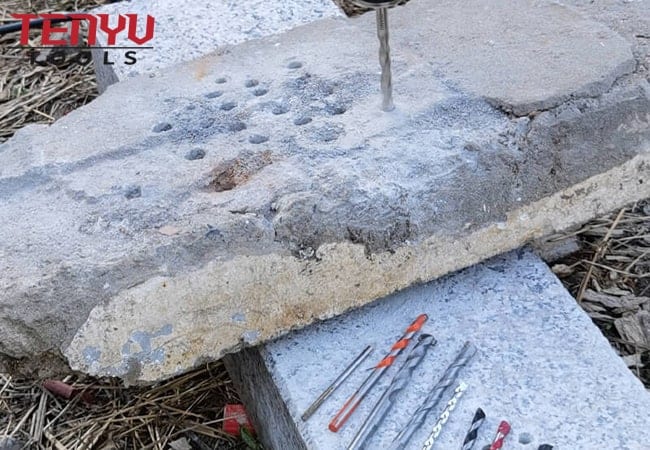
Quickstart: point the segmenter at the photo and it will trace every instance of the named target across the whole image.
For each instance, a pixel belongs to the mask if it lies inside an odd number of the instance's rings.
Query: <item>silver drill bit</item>
[[[301,416],[302,420],[305,421],[309,419],[322,404],[354,371],[368,356],[373,350],[372,346],[368,346],[325,390],[307,409]]]
[[[394,440],[389,448],[393,450],[405,449],[413,433],[421,427],[427,415],[436,408],[443,394],[451,385],[455,383],[461,369],[466,366],[476,353],[476,349],[470,342],[466,342],[461,350],[453,362],[448,367],[441,378],[429,393],[422,404],[415,412],[406,425]]]
[[[376,11],[377,33],[380,42],[379,57],[382,72],[381,79],[381,89],[383,98],[382,103],[382,109],[388,112],[394,109],[393,97],[391,63],[389,36],[388,9],[398,5],[402,5],[408,2],[408,0],[359,0],[339,1],[334,2],[343,7],[346,12],[352,7],[373,9]],[[351,2],[351,6],[346,4]]]
[[[412,376],[414,370],[420,363],[426,354],[426,352],[436,344],[436,340],[432,335],[426,334],[421,334],[416,345],[412,349],[407,358],[365,421],[348,447],[348,450],[354,450],[362,447],[368,436],[374,432],[393,405],[399,393],[406,388]]]
[[[387,112],[391,111],[395,108],[393,103],[391,61],[389,41],[388,12],[387,8],[381,8],[376,11],[377,21],[377,32],[380,43],[379,54],[379,58],[382,71],[381,78],[381,89],[383,98],[382,103],[382,109]]]
[[[448,402],[443,411],[434,425],[430,434],[423,445],[422,450],[431,450],[435,442],[441,434],[443,426],[446,424],[452,412],[455,408],[459,400],[462,396],[467,388],[467,385],[462,381],[455,390],[452,398]]]
[[[328,426],[331,432],[338,432],[345,423],[354,412],[369,392],[386,371],[394,362],[398,355],[408,346],[410,341],[421,328],[428,319],[427,314],[421,314],[416,319],[406,330],[400,339],[392,346],[390,352],[373,369],[373,370],[358,389],[352,394],[337,413]]]

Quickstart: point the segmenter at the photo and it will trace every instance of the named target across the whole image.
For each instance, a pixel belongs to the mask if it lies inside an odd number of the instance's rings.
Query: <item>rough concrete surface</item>
[[[650,195],[650,97],[647,79],[637,74],[630,46],[616,33],[561,6],[547,2],[415,2],[391,12],[397,110],[387,115],[379,110],[374,18],[324,20],[258,41],[250,41],[159,74],[138,77],[110,87],[101,98],[48,127],[28,127],[0,148],[0,293],[0,353],[3,367],[27,371],[41,368],[39,361],[63,354],[73,369],[137,381],[157,380],[250,344],[255,344],[422,281],[426,281]],[[454,30],[458,37],[453,47],[440,46],[441,36]],[[489,51],[494,64],[479,65]],[[498,77],[510,66],[507,85]]]
[[[144,17],[149,14],[155,18],[156,24],[154,39],[146,45],[153,46],[154,50],[143,50],[137,53],[138,63],[132,66],[121,64],[103,65],[103,52],[95,53],[95,64],[98,69],[99,88],[103,91],[108,85],[140,74],[151,73],[175,64],[204,56],[221,47],[263,37],[282,32],[302,24],[329,17],[334,17],[341,14],[331,0],[266,0],[224,1],[196,0],[181,2],[177,0],[133,0],[101,6],[93,11],[98,13],[119,14],[134,13],[139,14],[138,35],[142,35],[145,25]],[[111,61],[123,61],[123,51],[115,50],[109,52]],[[120,36],[119,45],[130,45],[124,36]]]
[[[408,325],[420,314],[425,313],[430,317],[421,332],[433,334],[438,342],[416,369],[406,388],[395,399],[393,408],[364,449],[386,449],[465,342],[469,340],[478,348],[478,355],[458,377],[469,386],[450,418],[434,448],[441,449],[459,449],[476,408],[481,407],[487,416],[475,448],[480,449],[492,439],[500,420],[508,420],[513,429],[503,448],[518,450],[536,449],[543,443],[551,444],[555,450],[591,450],[595,449],[646,450],[650,441],[650,395],[543,261],[529,252],[521,250],[494,259],[430,283],[405,290],[342,316],[295,332],[261,347],[229,356],[225,360],[252,415],[268,449],[287,449],[334,450],[345,449],[406,357],[401,355],[339,433],[329,432],[327,425],[340,407],[367,375],[367,369],[379,361]],[[299,416],[366,345],[372,345],[376,350],[364,363],[306,423]],[[448,392],[404,450],[420,449],[443,406],[452,395]],[[270,427],[271,421],[284,416],[293,427]],[[259,380],[272,379],[262,390]],[[262,400],[271,395],[277,397],[267,402]]]

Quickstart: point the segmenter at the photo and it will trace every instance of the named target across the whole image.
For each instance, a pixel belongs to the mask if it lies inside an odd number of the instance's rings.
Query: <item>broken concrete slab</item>
[[[330,432],[327,426],[338,410],[367,374],[365,369],[377,363],[412,320],[423,312],[430,317],[421,332],[433,334],[438,342],[415,371],[407,387],[394,402],[394,407],[364,448],[387,448],[467,339],[478,348],[478,355],[459,376],[469,387],[442,432],[436,448],[459,448],[476,409],[480,406],[487,414],[487,421],[480,430],[478,444],[490,442],[501,419],[509,421],[513,430],[506,442],[506,448],[526,450],[548,443],[558,450],[602,448],[643,450],[650,441],[650,395],[543,261],[526,251],[517,251],[421,286],[413,287],[331,320],[305,328],[262,346],[227,356],[224,360],[267,449],[337,450],[346,448],[405,358],[403,354],[338,434]],[[336,376],[366,345],[374,345],[375,352],[306,423],[300,419],[302,413]],[[427,416],[425,424],[405,449],[420,449],[445,402],[452,395],[448,392],[437,409]]]
[[[135,13],[140,17],[153,16],[156,21],[154,40],[150,43],[155,49],[139,51],[137,55],[138,63],[133,65],[122,64],[124,51],[116,50],[109,51],[109,60],[118,64],[105,65],[103,52],[94,52],[100,93],[113,83],[141,74],[154,73],[171,65],[192,60],[206,55],[221,47],[267,36],[285,31],[300,25],[341,14],[331,0],[250,0],[243,2],[218,2],[203,0],[187,1],[184,8],[177,0],[133,0],[105,5],[95,9],[94,13],[120,14]],[[139,36],[144,30],[145,23],[143,19],[139,22]],[[123,39],[118,45],[133,45]]]
[[[490,73],[481,89],[474,65],[457,60],[473,53],[458,46],[447,54],[437,47],[436,37],[444,27],[440,17],[455,17],[451,2],[410,4],[393,12],[394,38],[397,111],[388,115],[379,110],[374,18],[322,21],[262,40],[248,42],[155,76],[143,76],[112,86],[101,98],[48,127],[29,127],[0,148],[0,218],[0,288],[1,365],[16,370],[34,370],[46,356],[56,360],[62,354],[74,369],[136,381],[158,380],[201,363],[363,304],[415,283],[427,281],[650,195],[650,95],[647,80],[636,73],[620,74],[632,54],[618,35],[557,6],[512,1],[509,9],[521,16],[530,8],[525,41],[510,33],[511,44],[494,47],[493,59],[513,68],[512,84],[546,85],[556,107],[517,118],[503,110],[532,108],[531,96],[493,96],[503,85]],[[572,20],[580,31],[546,45]],[[474,31],[488,17],[474,14],[465,18],[464,27]],[[525,54],[534,59],[549,57],[548,64],[526,72]],[[575,69],[586,76],[567,89],[564,75]],[[592,69],[584,68],[603,47],[607,51]],[[581,45],[572,57],[556,57],[557,45],[569,53]],[[562,78],[560,90],[552,90],[551,77]],[[465,44],[474,48],[481,38],[474,34]],[[617,78],[611,86],[594,81]],[[549,48],[549,53],[530,53],[535,48]],[[522,52],[512,51],[521,42]]]

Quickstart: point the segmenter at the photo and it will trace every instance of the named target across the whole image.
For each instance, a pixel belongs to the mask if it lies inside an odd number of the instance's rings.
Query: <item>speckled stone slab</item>
[[[398,399],[378,433],[368,443],[366,448],[385,449],[467,339],[479,349],[476,359],[459,376],[469,387],[442,433],[435,449],[459,449],[476,408],[482,407],[488,416],[475,447],[480,450],[492,438],[500,421],[508,420],[513,428],[504,448],[510,450],[536,450],[541,443],[553,444],[555,450],[648,450],[650,443],[650,395],[623,363],[597,328],[541,260],[527,251],[522,250],[499,257],[428,284],[407,289],[340,317],[308,327],[264,346],[260,358],[263,362],[255,371],[245,360],[237,381],[250,381],[249,388],[269,373],[285,403],[269,405],[259,399],[265,395],[256,390],[242,393],[256,396],[255,404],[246,406],[255,414],[259,429],[264,429],[271,416],[287,410],[305,447],[311,450],[344,450],[405,357],[401,357],[339,433],[329,432],[327,425],[338,409],[368,373],[359,369],[306,424],[298,418],[307,407],[366,345],[374,345],[376,350],[361,368],[366,369],[378,361],[411,321],[421,313],[427,313],[430,318],[423,331],[434,335],[439,342],[416,370],[408,389]],[[412,439],[407,450],[420,448],[450,394],[446,394],[436,412],[427,417],[426,424]],[[229,361],[239,361],[236,354]]]

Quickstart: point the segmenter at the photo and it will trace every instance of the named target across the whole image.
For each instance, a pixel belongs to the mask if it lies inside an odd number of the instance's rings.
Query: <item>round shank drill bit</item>
[[[478,408],[474,416],[469,430],[467,433],[463,443],[462,450],[471,450],[477,441],[478,433],[479,428],[481,427],[485,420],[486,416],[484,412],[481,408]]]
[[[507,421],[503,421],[498,425],[497,433],[489,449],[490,450],[497,450],[502,449],[506,436],[508,435],[511,429],[510,425]]]
[[[364,350],[325,390],[307,409],[300,418],[304,421],[308,420],[323,403],[354,371],[369,355],[373,350],[372,346],[368,346]]]
[[[372,434],[379,425],[394,404],[398,395],[406,388],[412,377],[413,372],[423,359],[429,349],[436,345],[436,340],[432,335],[426,334],[422,334],[418,339],[416,346],[411,350],[406,360],[397,373],[363,424],[350,444],[347,450],[354,450],[361,448],[368,436]]]
[[[455,390],[453,395],[445,407],[445,408],[434,425],[430,434],[424,444],[421,450],[431,450],[435,442],[440,435],[444,426],[447,422],[452,412],[467,388],[465,383],[461,382]]]
[[[413,337],[422,327],[428,319],[427,314],[422,314],[409,326],[403,335],[392,347],[388,355],[381,360],[362,384],[351,396],[337,413],[330,423],[328,427],[332,432],[338,432],[345,423],[354,412],[370,390],[393,363],[402,350],[407,347],[410,341]]]
[[[476,353],[476,349],[470,342],[466,342],[461,350],[452,363],[448,367],[441,378],[429,393],[423,402],[409,420],[407,424],[395,438],[390,447],[391,450],[400,450],[406,448],[409,441],[413,433],[421,427],[427,415],[436,408],[443,394],[451,385],[455,383],[461,369],[466,366]]]

